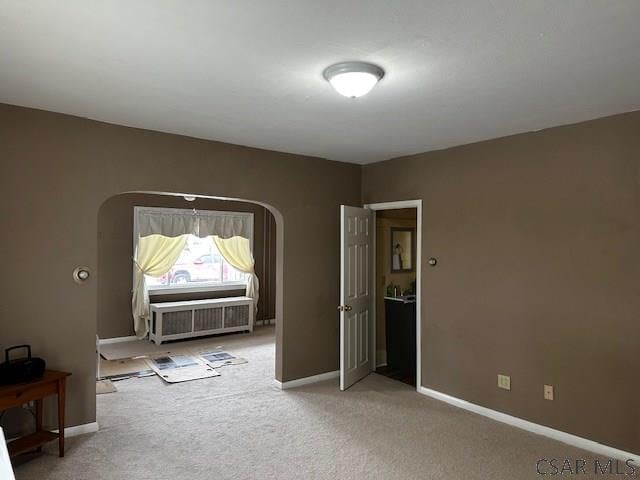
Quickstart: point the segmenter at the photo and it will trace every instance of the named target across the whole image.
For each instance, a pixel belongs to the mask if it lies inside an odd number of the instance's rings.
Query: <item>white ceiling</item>
[[[344,161],[363,163],[640,109],[640,1],[636,0],[238,0],[64,0],[0,0],[0,102],[51,110],[114,123]],[[355,100],[339,96],[321,76],[325,66],[345,59],[375,62],[386,70],[386,76],[369,95]]]

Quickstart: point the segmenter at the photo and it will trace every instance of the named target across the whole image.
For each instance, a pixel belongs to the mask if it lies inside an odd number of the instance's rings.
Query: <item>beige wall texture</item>
[[[360,166],[113,125],[65,115],[0,104],[0,187],[4,200],[0,205],[0,248],[7,254],[3,263],[0,338],[1,346],[30,342],[36,355],[44,357],[51,368],[72,371],[67,390],[68,426],[95,421],[95,345],[98,277],[98,219],[100,207],[113,195],[134,191],[190,193],[264,202],[277,209],[277,250],[283,259],[275,265],[279,284],[275,297],[283,299],[277,309],[276,336],[277,340],[276,377],[283,382],[338,369],[339,237],[339,204],[360,204]],[[94,274],[84,286],[72,282],[72,270],[79,265],[87,265]]]
[[[98,216],[98,270],[101,274],[97,279],[97,315],[98,335],[102,338],[124,337],[134,335],[131,307],[133,241],[133,210],[135,206],[146,206],[188,209],[251,212],[254,217],[254,241],[253,245],[256,273],[259,279],[260,288],[256,320],[260,323],[263,319],[275,319],[275,265],[268,260],[275,254],[275,230],[270,230],[269,226],[274,220],[272,214],[264,207],[257,204],[200,198],[188,203],[182,196],[175,196],[133,193],[114,196],[102,204]],[[245,289],[240,290],[175,294],[152,296],[151,302],[190,300],[195,299],[245,295]]]
[[[117,194],[135,191],[193,193],[267,202],[276,209],[278,291],[276,376],[285,381],[338,369],[339,205],[423,198],[423,258],[438,257],[437,267],[422,266],[422,385],[469,401],[623,449],[640,453],[640,343],[637,331],[640,306],[640,113],[632,113],[378,163],[363,167],[107,124],[64,115],[0,104],[1,224],[0,248],[7,253],[3,265],[0,323],[0,346],[27,342],[55,368],[71,371],[68,400],[68,426],[95,420],[94,372],[98,267],[98,212],[105,201]],[[77,265],[89,265],[94,275],[86,285],[75,285],[70,275]],[[512,392],[496,389],[497,373],[512,375]],[[543,384],[555,385],[556,401],[542,400]]]
[[[638,329],[640,311],[640,112],[637,112],[367,165],[363,170],[363,199],[365,203],[413,199],[423,199],[422,284],[422,385],[506,413],[633,452],[640,452],[640,336]],[[497,373],[511,375],[512,392],[497,388]],[[543,384],[555,385],[556,400],[543,400]],[[438,259],[437,267],[429,267],[425,260],[432,256]]]

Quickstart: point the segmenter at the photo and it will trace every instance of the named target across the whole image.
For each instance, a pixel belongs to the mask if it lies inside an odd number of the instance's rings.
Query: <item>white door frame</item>
[[[397,209],[412,208],[416,208],[416,390],[420,390],[422,384],[421,379],[421,315],[422,309],[421,290],[422,264],[421,260],[422,240],[422,199],[417,200],[411,200],[377,203],[365,204],[364,207],[375,211]],[[377,320],[376,316],[377,294],[377,281],[376,260],[373,263],[373,279],[375,287],[373,290],[373,296],[374,308],[372,309],[373,317],[373,330],[371,350],[377,357],[376,345],[376,330]],[[375,234],[373,237],[374,259],[377,258],[377,233],[376,216],[374,213],[373,218],[373,227]],[[376,370],[377,362],[377,358],[373,365],[374,371]]]

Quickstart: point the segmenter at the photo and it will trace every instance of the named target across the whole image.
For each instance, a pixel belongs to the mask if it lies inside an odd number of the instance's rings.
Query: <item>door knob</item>
[[[338,305],[338,310],[341,311],[345,312],[346,311],[350,311],[352,310],[352,306],[348,305],[340,305],[339,307]]]

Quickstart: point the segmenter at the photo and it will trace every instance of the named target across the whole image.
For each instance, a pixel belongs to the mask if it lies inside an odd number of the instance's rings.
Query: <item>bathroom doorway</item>
[[[375,361],[374,368],[377,373],[415,387],[420,385],[420,320],[421,220],[421,200],[367,205],[367,208],[374,210],[375,241],[374,246],[374,343]]]

